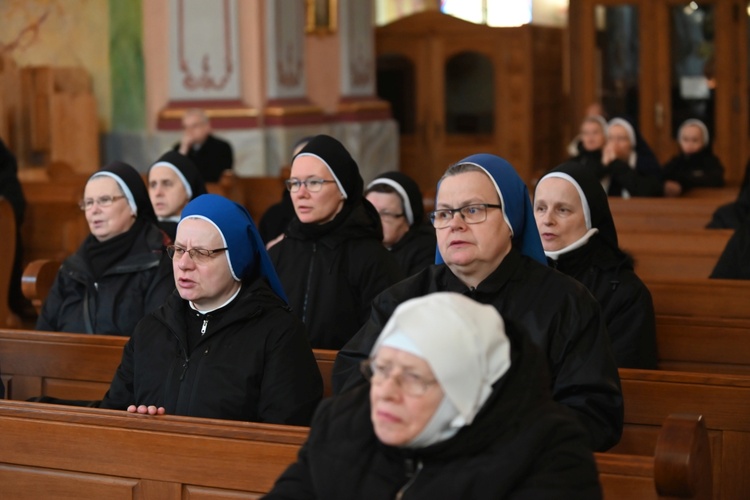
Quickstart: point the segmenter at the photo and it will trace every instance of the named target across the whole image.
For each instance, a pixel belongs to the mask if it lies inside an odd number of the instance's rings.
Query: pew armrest
[[[658,438],[655,453],[654,475],[657,491],[661,497],[680,498],[687,498],[695,500],[711,499],[713,494],[711,457],[706,427],[702,415],[680,414],[672,414],[666,419]]]
[[[43,304],[53,284],[61,264],[59,261],[48,259],[39,259],[29,263],[24,270],[22,277],[22,292],[27,299],[31,301],[37,312],[40,313]]]

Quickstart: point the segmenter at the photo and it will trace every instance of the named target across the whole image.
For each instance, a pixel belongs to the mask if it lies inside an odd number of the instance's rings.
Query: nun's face
[[[379,213],[383,230],[383,245],[389,248],[398,243],[401,239],[409,230],[409,225],[405,215],[400,195],[393,193],[369,192],[366,197]]]
[[[87,181],[84,192],[84,200],[112,199],[111,203],[107,206],[101,206],[98,201],[85,211],[85,216],[91,233],[98,241],[103,242],[128,231],[135,221],[135,217],[126,198],[115,180],[109,177],[100,176]]]
[[[607,139],[601,124],[593,120],[585,120],[582,125],[580,132],[582,144],[586,151],[595,151],[603,148]]]
[[[157,217],[164,218],[175,216],[179,216],[183,208],[189,201],[186,190],[184,185],[174,170],[165,166],[157,166],[150,169],[148,178],[149,196],[153,207]]]
[[[511,233],[500,209],[487,207],[486,221],[468,225],[459,213],[455,213],[447,228],[436,229],[438,247],[445,262],[454,274],[468,286],[476,286],[497,268],[511,248]],[[471,171],[447,177],[441,182],[436,201],[436,209],[456,209],[474,204],[500,204],[500,198],[490,178],[483,172]]]
[[[633,147],[627,130],[622,125],[615,124],[608,127],[608,142],[612,144],[616,158],[627,162],[632,151]]]
[[[173,259],[173,269],[176,288],[182,298],[193,302],[196,307],[201,310],[213,309],[223,304],[236,292],[240,284],[233,279],[225,250],[221,251],[202,258],[194,259],[190,257],[189,252],[184,252],[181,257]],[[195,248],[209,250],[224,248],[224,244],[219,232],[212,224],[207,221],[199,219],[187,218],[180,223],[177,230],[175,241],[175,246],[188,250]]]
[[[373,363],[383,367],[388,374],[387,378],[373,378],[370,389],[371,418],[376,436],[384,444],[392,446],[403,446],[418,436],[427,425],[439,406],[443,398],[443,392],[438,383],[432,383],[427,386],[425,393],[419,396],[415,396],[403,391],[403,377],[410,377],[413,381],[417,379],[428,383],[435,381],[434,374],[425,360],[407,352],[389,347],[381,347]]]
[[[688,155],[696,153],[702,149],[704,145],[703,142],[703,132],[697,125],[686,125],[680,130],[679,144],[683,153]]]
[[[335,182],[326,182],[322,186],[320,191],[314,192],[309,191],[305,185],[301,185],[299,191],[290,193],[297,217],[303,223],[310,223],[323,224],[329,222],[342,210],[344,202],[343,196]],[[313,179],[329,181],[334,181],[332,174],[323,162],[317,158],[309,156],[302,156],[295,159],[292,166],[290,178],[302,181]]]
[[[567,247],[585,235],[587,231],[582,201],[576,188],[567,180],[557,177],[546,177],[537,185],[534,203],[534,212],[537,226],[545,251],[557,251]]]

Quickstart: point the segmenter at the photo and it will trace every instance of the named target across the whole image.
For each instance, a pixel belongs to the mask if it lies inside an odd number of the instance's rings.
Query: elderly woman
[[[369,183],[365,192],[365,197],[376,209],[379,213],[383,229],[383,243],[397,260],[405,276],[409,276],[434,263],[436,237],[434,228],[427,224],[424,218],[423,197],[418,185],[413,179],[399,172],[387,172],[379,176]]]
[[[609,196],[620,196],[624,198],[645,196],[661,196],[663,190],[660,165],[645,143],[639,145],[638,137],[633,126],[625,118],[615,118],[609,121],[607,129],[608,138],[602,154],[602,162],[607,174],[601,181]]]
[[[221,196],[208,194],[198,197],[186,206],[177,229],[176,244],[167,248],[173,262],[176,290],[161,307],[141,320],[124,350],[121,363],[101,407],[153,414],[165,413],[192,416],[298,425],[307,425],[322,394],[322,381],[302,324],[287,308],[284,292],[249,213],[241,206]]]
[[[373,303],[370,320],[338,354],[333,375],[334,390],[340,392],[362,381],[355,373],[358,362],[367,357],[383,327],[397,306],[408,299],[439,291],[450,291],[464,294],[482,303],[493,305],[506,321],[522,329],[547,356],[552,375],[552,392],[555,400],[571,409],[588,431],[592,447],[597,450],[607,449],[618,442],[622,429],[623,411],[619,377],[599,305],[582,284],[547,267],[526,185],[508,162],[494,155],[478,154],[466,158],[448,169],[439,183],[435,211],[430,215],[437,233],[438,263],[395,285],[380,294]]]
[[[84,212],[91,233],[76,252],[64,261],[42,309],[35,329],[52,331],[129,336],[141,318],[161,305],[174,287],[169,261],[164,254],[164,247],[169,241],[157,225],[146,187],[139,173],[132,166],[117,161],[94,173],[87,182],[80,207]]]
[[[194,163],[187,157],[175,151],[169,151],[160,157],[150,168],[148,174],[148,184],[149,196],[159,223],[160,228],[174,241],[177,225],[180,219],[181,211],[190,200],[207,192],[205,184]]]
[[[293,159],[290,178],[286,183],[291,194],[296,216],[286,229],[283,239],[268,250],[289,298],[292,309],[305,323],[313,348],[338,349],[357,332],[368,316],[372,299],[383,290],[403,277],[395,259],[382,245],[382,229],[377,211],[362,196],[363,182],[356,163],[341,143],[330,136],[317,135]]]
[[[656,369],[656,346],[654,309],[650,292],[634,272],[632,259],[619,248],[617,235],[606,195],[597,180],[586,167],[574,162],[566,162],[541,178],[536,187],[534,203],[534,213],[544,249],[551,266],[584,284],[600,303],[611,341],[614,356],[619,367]]]
[[[298,460],[281,476],[267,498],[302,499],[375,498],[454,499],[544,498],[601,499],[596,467],[583,430],[573,418],[550,398],[546,361],[522,333],[513,331],[492,306],[483,305],[457,293],[436,293],[401,303],[385,326],[362,369],[369,383],[323,403],[314,418],[308,441],[300,451]]]

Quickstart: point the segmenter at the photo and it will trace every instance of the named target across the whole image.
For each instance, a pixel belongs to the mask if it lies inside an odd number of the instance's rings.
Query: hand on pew
[[[157,407],[153,405],[145,406],[147,405],[141,405],[137,406],[135,405],[131,405],[127,407],[127,412],[131,413],[135,413],[153,415],[163,415],[167,412],[164,407]]]

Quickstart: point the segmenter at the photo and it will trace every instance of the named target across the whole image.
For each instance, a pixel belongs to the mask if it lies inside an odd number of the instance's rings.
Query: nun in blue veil
[[[139,322],[123,353],[122,361],[100,407],[146,414],[166,414],[295,425],[309,425],[312,414],[322,395],[322,380],[302,323],[288,308],[285,292],[247,209],[219,195],[205,194],[194,199],[183,209],[174,244],[166,248],[172,260],[176,289],[162,306]]]
[[[368,356],[379,334],[397,306],[406,300],[436,292],[455,292],[495,307],[506,321],[513,324],[546,354],[552,374],[552,392],[555,400],[571,409],[588,433],[592,450],[603,451],[618,443],[622,431],[623,407],[619,377],[599,305],[582,284],[547,267],[527,188],[513,168],[505,159],[489,154],[477,154],[468,157],[449,168],[439,182],[435,210],[429,215],[438,238],[436,264],[385,290],[374,300],[370,319],[338,353],[333,374],[333,392],[342,392],[365,382],[358,370],[358,364]]]

